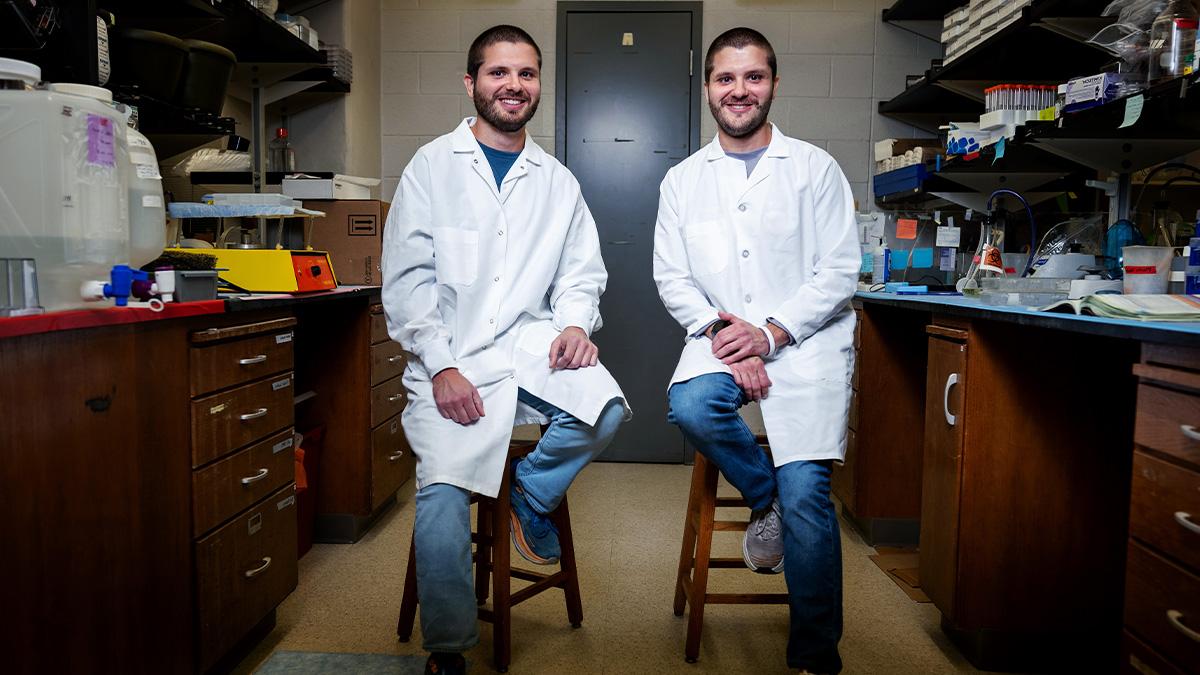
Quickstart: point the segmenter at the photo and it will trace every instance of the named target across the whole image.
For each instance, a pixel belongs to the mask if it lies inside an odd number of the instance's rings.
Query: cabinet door
[[[967,347],[964,332],[961,341],[932,335],[929,339],[924,436],[924,447],[920,544],[920,586],[947,619],[954,620],[961,477],[961,461],[963,445],[963,393],[965,385]]]

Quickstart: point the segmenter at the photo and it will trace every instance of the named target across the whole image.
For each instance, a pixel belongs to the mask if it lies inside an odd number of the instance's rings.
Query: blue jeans
[[[840,535],[836,512],[830,496],[830,461],[795,461],[775,468],[737,412],[748,400],[729,374],[718,373],[705,375],[671,386],[668,421],[679,426],[689,442],[718,468],[754,510],[767,508],[775,497],[779,498],[783,516],[784,570],[789,595],[790,625],[787,659],[788,668],[804,668],[814,672],[838,673],[842,666],[837,646],[842,632],[842,595]]]
[[[477,644],[479,639],[471,555],[469,492],[456,486],[440,483],[427,486],[417,492],[414,531],[418,596],[424,649],[431,652],[463,652]],[[550,423],[534,451],[517,465],[516,478],[534,509],[547,514],[555,509],[580,471],[607,447],[624,416],[624,407],[618,398],[610,401],[593,427],[521,389],[517,398],[550,419]]]

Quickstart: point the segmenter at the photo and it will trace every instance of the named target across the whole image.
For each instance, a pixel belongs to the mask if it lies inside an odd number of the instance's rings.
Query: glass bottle
[[[1003,220],[998,218],[988,218],[981,225],[980,242],[965,277],[956,282],[956,290],[968,296],[981,294],[979,279],[983,277],[1006,277],[1002,253],[1005,230]]]
[[[1195,48],[1198,19],[1197,9],[1190,0],[1171,0],[1154,21],[1151,28],[1150,41],[1149,81],[1151,85],[1185,74],[1185,69]]]
[[[276,137],[269,143],[268,154],[268,164],[267,171],[272,172],[295,172],[295,160],[294,151],[289,142],[287,129],[282,127],[276,130]]]

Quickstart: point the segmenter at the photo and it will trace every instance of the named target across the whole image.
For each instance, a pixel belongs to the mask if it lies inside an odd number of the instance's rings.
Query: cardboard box
[[[283,178],[281,184],[281,192],[290,197],[297,199],[339,200],[353,199],[360,200],[371,200],[371,189],[381,183],[379,179],[339,175],[329,179],[305,178]]]
[[[326,217],[315,219],[312,227],[311,244],[314,249],[328,252],[339,283],[350,285],[378,285],[382,283],[380,261],[383,231],[390,204],[379,200],[305,200],[304,208],[326,212]]]

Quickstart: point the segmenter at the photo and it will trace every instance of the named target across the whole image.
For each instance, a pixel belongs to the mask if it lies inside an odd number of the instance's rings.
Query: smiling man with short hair
[[[403,173],[384,232],[383,299],[390,335],[413,355],[402,378],[410,399],[403,414],[404,429],[418,461],[414,536],[417,582],[424,648],[431,653],[425,673],[451,674],[465,672],[463,653],[478,642],[477,611],[472,574],[469,494],[497,496],[505,470],[511,471],[512,537],[519,554],[537,564],[557,563],[560,552],[557,531],[549,517],[578,473],[606,447],[629,410],[619,386],[600,362],[590,334],[601,326],[598,304],[607,280],[595,224],[572,174],[524,132],[539,103],[541,53],[531,37],[518,27],[504,25],[485,30],[470,47],[464,84],[479,114],[419,150]],[[531,423],[549,424],[534,452],[507,467],[505,463],[513,425]]]
[[[669,389],[670,417],[697,450],[714,463],[751,506],[753,516],[743,542],[743,556],[749,568],[766,573],[785,572],[791,609],[787,664],[806,673],[836,673],[842,668],[837,646],[842,632],[840,537],[836,513],[830,497],[830,463],[844,458],[853,358],[854,313],[850,305],[860,265],[849,184],[834,160],[823,150],[785,135],[767,119],[778,85],[776,58],[768,40],[750,28],[734,28],[717,37],[707,51],[704,90],[719,131],[712,143],[670,170],[662,183],[654,249],[654,276],[664,305],[689,334]],[[764,453],[737,411],[749,401],[760,401],[772,455]]]

